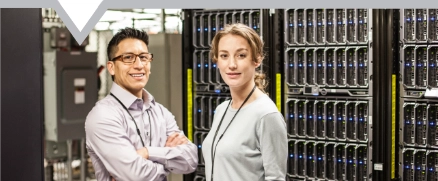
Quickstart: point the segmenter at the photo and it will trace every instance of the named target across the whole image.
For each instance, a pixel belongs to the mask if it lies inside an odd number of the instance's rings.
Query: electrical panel
[[[195,172],[188,180],[193,180],[197,181],[205,180],[205,165],[202,153],[202,143],[211,128],[216,107],[225,101],[231,98],[229,88],[221,77],[220,72],[216,64],[212,60],[210,53],[211,44],[213,39],[217,32],[221,31],[227,24],[238,23],[242,23],[252,28],[262,36],[262,19],[263,10],[259,9],[231,9],[227,10],[201,10],[185,11],[191,15],[186,17],[191,18],[191,24],[186,24],[189,35],[186,37],[192,37],[188,41],[188,48],[192,50],[186,58],[187,69],[191,70],[191,74],[186,76],[191,77],[190,85],[188,92],[192,93],[192,97],[187,97],[187,102],[191,103],[192,106],[191,114],[187,120],[192,120],[192,126],[187,128],[189,133],[192,133],[193,142],[198,146],[198,166]]]
[[[438,136],[437,132],[438,114],[438,95],[433,91],[437,89],[438,76],[437,65],[438,42],[437,15],[438,9],[400,9],[400,49],[399,53],[400,57],[400,79],[399,84],[400,90],[399,119],[399,125],[400,129],[399,136],[400,147],[399,152],[399,175],[402,180],[438,180],[438,162],[437,158],[438,148]]]
[[[370,32],[371,28],[371,10],[367,9],[285,9],[283,15],[284,25],[284,95],[284,113],[289,140],[289,153],[287,175],[290,180],[371,180],[372,164],[372,128],[371,124],[372,112],[372,52]]]
[[[95,104],[98,98],[97,83],[96,68],[97,52],[72,52],[55,50],[48,52],[44,52],[44,60],[43,64],[44,68],[44,110],[45,132],[45,139],[49,141],[60,142],[72,139],[80,139],[85,137],[85,132],[84,127],[86,116]]]

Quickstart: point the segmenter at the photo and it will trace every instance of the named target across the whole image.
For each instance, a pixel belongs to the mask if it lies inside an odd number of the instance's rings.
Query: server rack
[[[283,50],[278,52],[283,60],[283,89],[284,99],[283,108],[289,139],[288,179],[293,180],[371,180],[372,164],[372,148],[373,133],[371,124],[373,113],[373,82],[371,78],[373,74],[373,50],[371,33],[372,29],[372,11],[368,9],[285,9],[276,11],[278,22],[282,27],[277,36],[278,43]]]
[[[213,10],[211,9],[207,10],[201,9],[199,10],[183,10],[183,55],[184,59],[183,76],[183,84],[184,119],[184,127],[189,139],[193,141],[198,147],[198,166],[195,172],[184,176],[184,180],[205,180],[205,173],[204,162],[202,154],[202,143],[211,127],[216,107],[222,102],[231,98],[229,88],[222,79],[215,63],[213,63],[209,53],[211,46],[211,42],[215,34],[223,28],[226,24],[241,23],[248,25],[260,34],[265,44],[264,49],[267,55],[260,69],[271,81],[275,81],[275,62],[270,59],[271,49],[271,41],[270,36],[272,31],[270,11],[263,9],[229,9],[223,10],[219,9]],[[275,100],[277,94],[275,84],[271,84],[267,89],[269,96]]]
[[[400,78],[399,85],[400,102],[399,107],[399,142],[400,146],[399,153],[399,177],[403,180],[407,181],[414,180],[436,180],[438,175],[438,163],[436,158],[438,150],[437,144],[438,139],[437,134],[437,118],[438,104],[437,95],[433,91],[437,89],[438,73],[436,68],[438,55],[438,29],[437,17],[438,9],[401,9],[399,13],[400,34],[399,59]]]
[[[399,10],[343,9],[307,9],[245,10],[184,10],[183,30],[184,82],[184,127],[189,138],[197,144],[201,155],[201,144],[210,128],[215,106],[230,97],[228,88],[222,81],[208,53],[212,36],[226,23],[240,22],[247,23],[251,26],[255,25],[259,16],[259,28],[266,45],[265,49],[268,54],[262,67],[270,80],[269,94],[286,118],[289,141],[289,153],[287,175],[289,180],[387,180],[400,178],[399,167],[394,166],[402,161],[402,151],[395,151],[400,138],[395,136],[397,130],[403,130],[402,126],[395,123],[401,115],[394,114],[399,110],[397,99],[404,91],[393,92],[399,89],[399,85],[393,86],[391,78],[402,68],[391,61],[398,60],[398,50],[399,32],[396,27],[400,24],[394,21]],[[204,180],[202,155],[199,159],[199,166],[196,172],[185,176],[185,180]],[[435,153],[422,147],[431,158],[425,163],[430,164],[435,160]],[[401,82],[402,73],[394,79]],[[428,32],[436,31],[428,27]],[[414,88],[412,95],[417,94]],[[427,79],[431,79],[429,72]]]

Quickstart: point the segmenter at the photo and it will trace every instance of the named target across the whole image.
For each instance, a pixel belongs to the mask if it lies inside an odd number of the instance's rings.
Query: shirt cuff
[[[169,148],[165,147],[145,147],[148,149],[149,157],[148,159],[152,161],[157,162],[161,164],[166,168],[167,168],[168,164],[168,159],[167,161],[166,156],[169,150]]]

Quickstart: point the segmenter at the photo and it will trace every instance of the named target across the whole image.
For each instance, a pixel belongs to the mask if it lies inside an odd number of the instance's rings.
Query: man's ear
[[[113,77],[115,73],[115,69],[114,71],[115,67],[115,63],[114,65],[115,62],[109,61],[107,61],[107,69],[109,73],[110,73]]]

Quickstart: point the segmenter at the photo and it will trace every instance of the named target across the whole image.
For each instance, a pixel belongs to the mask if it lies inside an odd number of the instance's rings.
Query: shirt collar
[[[134,104],[138,98],[128,91],[119,86],[117,83],[113,82],[112,85],[110,92],[116,96],[122,103],[126,108],[130,108],[132,104]],[[143,104],[146,106],[143,106],[143,110],[150,107],[151,105],[155,105],[155,100],[153,96],[147,91],[143,88],[142,90],[142,94]]]

